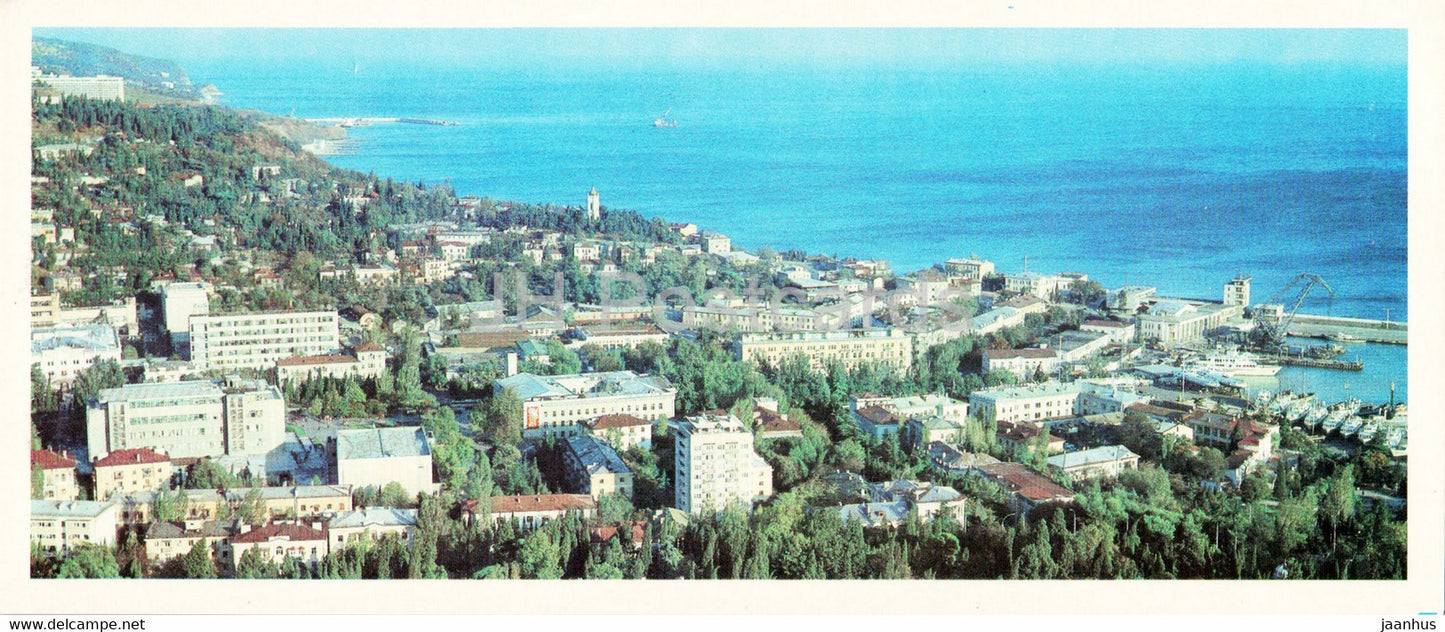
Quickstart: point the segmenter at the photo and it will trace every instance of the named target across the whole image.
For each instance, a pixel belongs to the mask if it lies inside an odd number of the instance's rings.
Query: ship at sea
[[[667,118],[671,110],[670,106],[660,117],[656,118],[653,122],[654,127],[659,128],[673,128],[677,127],[677,123],[675,119],[671,119]]]

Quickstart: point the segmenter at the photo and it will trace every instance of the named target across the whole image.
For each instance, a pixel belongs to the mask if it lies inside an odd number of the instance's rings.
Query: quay
[[[457,122],[434,119],[408,118],[382,117],[343,117],[339,118],[314,118],[305,120],[313,123],[343,127],[361,127],[379,123],[403,123],[442,126],[460,126]]]
[[[1290,325],[1288,335],[1297,337],[1327,339],[1331,335],[1344,334],[1371,343],[1408,345],[1408,323],[1404,322],[1298,314]]]
[[[1261,363],[1273,364],[1285,366],[1294,366],[1351,371],[1363,371],[1363,362],[1353,361],[1318,359],[1284,355],[1260,356]]]

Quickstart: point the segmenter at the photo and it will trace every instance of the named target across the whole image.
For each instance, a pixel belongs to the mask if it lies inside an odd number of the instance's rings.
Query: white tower
[[[595,187],[593,187],[587,197],[587,216],[590,221],[598,221],[600,218],[600,197]]]
[[[1225,305],[1234,305],[1246,307],[1250,306],[1250,293],[1251,277],[1246,275],[1239,274],[1226,284],[1225,288],[1223,301]]]

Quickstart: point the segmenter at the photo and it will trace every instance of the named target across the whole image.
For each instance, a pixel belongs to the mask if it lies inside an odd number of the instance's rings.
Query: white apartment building
[[[766,498],[772,494],[772,468],[754,449],[753,434],[744,423],[729,414],[703,414],[690,417],[673,427],[676,439],[675,451],[675,505],[682,510],[696,515],[709,510],[721,510],[736,502],[749,504],[759,498]]]
[[[994,273],[995,267],[992,262],[975,258],[966,259],[951,259],[945,262],[945,268],[948,273],[968,279],[980,281],[985,277]]]
[[[716,302],[711,302],[704,306],[685,306],[682,311],[684,327],[694,330],[709,329],[721,332],[736,330],[742,332],[757,332],[814,330],[819,328],[820,319],[814,310],[791,307],[761,305],[733,306]]]
[[[1060,362],[1059,356],[1053,349],[1043,348],[1028,348],[1024,349],[984,350],[981,367],[985,373],[996,371],[1008,371],[1019,377],[1027,378],[1038,372],[1051,375],[1058,367]]]
[[[531,439],[553,436],[566,437],[585,433],[589,422],[603,415],[627,414],[654,422],[672,417],[675,413],[676,390],[667,379],[660,376],[639,375],[630,371],[610,372],[549,376],[522,373],[498,380],[494,384],[495,389],[511,388],[522,402],[524,414],[523,438]]]
[[[113,502],[72,500],[66,501],[44,500],[32,500],[30,512],[30,540],[39,544],[43,552],[48,555],[59,555],[70,549],[83,544],[91,544],[108,547],[114,544],[118,526],[118,504]]]
[[[118,337],[114,328],[106,324],[37,328],[31,330],[32,352],[31,363],[38,365],[52,387],[70,384],[81,371],[105,360],[120,361],[122,356]]]
[[[89,402],[86,416],[87,442],[90,456],[96,460],[116,450],[145,447],[179,458],[232,455],[258,455],[267,453],[285,442],[285,406],[280,390],[263,382],[231,378],[224,382],[208,381],[133,384],[101,391]]]
[[[332,353],[339,348],[339,317],[336,311],[312,311],[193,316],[190,320],[191,360],[197,370],[248,368],[261,370],[270,369],[279,360],[295,356],[308,356]]]
[[[210,284],[202,282],[168,283],[160,289],[164,326],[170,335],[172,344],[176,346],[184,346],[189,343],[190,331],[190,319],[195,316],[204,316],[209,314],[209,300]]]
[[[61,96],[76,96],[101,100],[108,100],[125,101],[124,78],[103,75],[82,77],[49,75],[42,75],[35,80],[54,90]]]
[[[1010,273],[1005,276],[1005,290],[1020,294],[1025,294],[1048,300],[1056,293],[1067,288],[1073,282],[1073,278],[1067,278],[1060,275],[1046,275],[1033,272]]]
[[[794,355],[802,355],[808,358],[813,369],[823,369],[828,362],[837,361],[850,369],[866,362],[889,364],[905,373],[912,365],[912,339],[901,329],[882,329],[853,329],[830,331],[817,331],[754,333],[740,335],[734,345],[734,352],[740,360],[777,366]]]
[[[1108,335],[1110,343],[1127,344],[1133,341],[1136,333],[1136,326],[1131,323],[1097,319],[1090,319],[1083,322],[1080,326],[1080,331],[1095,333],[1102,333]]]
[[[970,394],[970,409],[975,417],[986,422],[1000,423],[1034,422],[1078,415],[1077,406],[1081,390],[1077,383],[1064,383],[1052,382],[1028,386],[1000,388],[976,391]]]

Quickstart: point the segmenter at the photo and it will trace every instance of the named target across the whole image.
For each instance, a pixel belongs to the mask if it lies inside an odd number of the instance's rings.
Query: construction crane
[[[1260,305],[1254,312],[1255,327],[1253,337],[1254,344],[1260,349],[1271,352],[1276,352],[1284,346],[1288,329],[1298,310],[1312,289],[1318,285],[1328,292],[1330,301],[1334,298],[1335,292],[1319,275],[1308,273],[1300,273],[1288,284],[1272,296],[1267,303]],[[1298,293],[1287,304],[1283,302],[1288,294],[1298,286]]]

